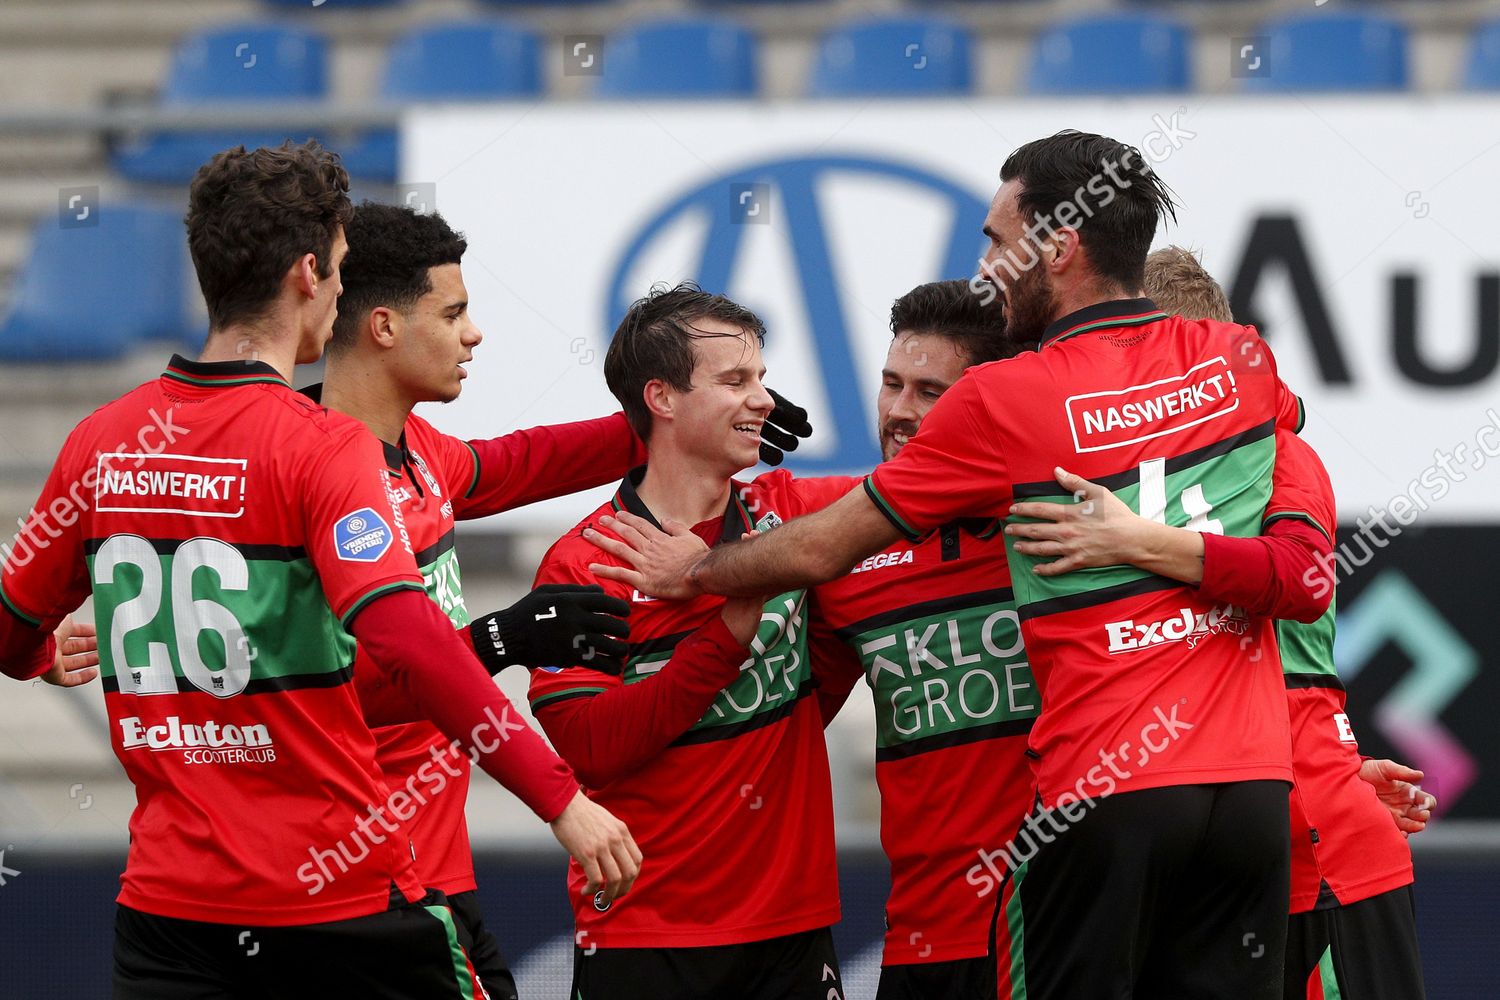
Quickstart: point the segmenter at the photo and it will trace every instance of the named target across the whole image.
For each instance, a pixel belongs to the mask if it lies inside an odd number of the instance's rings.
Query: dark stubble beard
[[[1022,273],[1006,290],[1005,299],[1006,332],[1009,338],[1022,343],[1037,343],[1046,327],[1055,317],[1057,306],[1055,291],[1050,277],[1043,266],[1035,266]]]

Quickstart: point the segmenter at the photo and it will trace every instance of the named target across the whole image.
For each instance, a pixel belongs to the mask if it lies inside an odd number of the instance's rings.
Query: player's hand
[[[806,439],[814,433],[806,410],[789,401],[774,390],[767,390],[775,405],[761,429],[761,442],[759,449],[760,459],[765,465],[778,466],[784,459],[784,453],[793,451],[798,447],[799,439]]]
[[[531,668],[546,666],[582,666],[616,675],[622,674],[630,627],[625,618],[631,610],[627,602],[607,595],[601,586],[548,584],[539,586],[508,609],[475,619],[469,627],[476,653],[493,676],[509,664],[521,664]]]
[[[1011,523],[1004,528],[1017,552],[1031,556],[1056,556],[1054,561],[1035,565],[1035,572],[1042,576],[1054,576],[1083,568],[1109,566],[1130,563],[1143,548],[1145,539],[1156,524],[1137,515],[1109,489],[1059,468],[1054,470],[1057,481],[1075,497],[1076,503],[1020,502],[1009,508],[1013,517],[1040,519],[1032,523]]]
[[[52,667],[40,677],[47,683],[62,687],[72,687],[88,683],[98,676],[99,659],[96,627],[92,623],[75,622],[71,615],[64,618],[54,633],[57,650]]]
[[[740,645],[749,646],[757,634],[763,615],[766,597],[728,597],[720,611],[722,621]]]
[[[659,529],[647,519],[622,510],[615,515],[600,517],[599,526],[611,530],[619,538],[612,538],[590,527],[582,532],[583,537],[605,552],[631,565],[627,567],[590,563],[590,571],[600,578],[624,583],[643,594],[662,599],[687,600],[702,592],[691,578],[690,570],[709,550],[707,545],[685,525],[668,520]]]
[[[575,796],[561,814],[549,824],[556,838],[582,868],[586,876],[588,893],[592,895],[603,889],[605,901],[612,901],[628,892],[639,873],[642,855],[626,825],[580,791]]]
[[[1378,797],[1391,813],[1396,826],[1406,835],[1424,831],[1437,803],[1435,796],[1422,790],[1418,784],[1424,776],[1423,772],[1388,759],[1376,760],[1363,760],[1358,776],[1373,786]]]

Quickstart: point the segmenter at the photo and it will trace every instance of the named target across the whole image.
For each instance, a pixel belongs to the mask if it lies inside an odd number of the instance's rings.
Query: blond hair
[[[1233,314],[1224,290],[1202,265],[1199,254],[1174,245],[1153,252],[1147,257],[1144,276],[1144,289],[1147,297],[1165,312],[1191,319],[1208,319],[1233,323]]]

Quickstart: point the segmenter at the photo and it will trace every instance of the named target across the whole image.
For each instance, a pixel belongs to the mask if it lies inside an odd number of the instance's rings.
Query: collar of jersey
[[[400,440],[396,446],[382,440],[381,442],[388,471],[397,475],[402,475],[408,460],[405,429],[403,428]],[[323,387],[323,383],[317,383],[298,390],[300,394],[305,396],[314,402],[321,404],[321,399]]]
[[[611,502],[615,511],[624,510],[648,520],[652,525],[660,529],[661,525],[639,496],[638,487],[646,472],[647,466],[643,465],[631,470],[622,481]],[[731,494],[723,516],[723,527],[719,543],[739,540],[742,534],[753,529],[754,521],[741,496],[743,488],[731,479]]]
[[[287,382],[274,367],[264,362],[254,361],[197,362],[189,360],[174,354],[163,374],[166,378],[203,388],[229,388],[254,384],[272,384],[287,386]]]
[[[1101,302],[1076,311],[1049,324],[1041,339],[1041,346],[1059,342],[1079,334],[1112,328],[1138,326],[1158,321],[1167,318],[1167,314],[1148,298],[1137,298]]]

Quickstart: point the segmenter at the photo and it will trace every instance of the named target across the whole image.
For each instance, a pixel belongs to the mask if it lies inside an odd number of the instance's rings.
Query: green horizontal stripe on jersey
[[[10,598],[4,591],[3,585],[0,585],[0,602],[13,614],[20,619],[33,627],[40,627],[40,621],[34,618],[17,607]]]
[[[219,606],[219,611],[204,610],[219,617],[226,612],[242,630],[251,656],[249,686],[274,691],[279,679],[346,674],[354,659],[355,643],[328,607],[317,572],[309,560],[246,559],[247,588],[227,589],[210,566],[199,566],[191,576],[191,600]],[[154,607],[137,608],[133,620],[149,613],[151,620],[123,635],[124,664],[114,662],[116,637],[112,635],[118,607],[141,597],[143,568],[127,561],[116,564],[110,582],[93,582],[102,677],[113,678],[126,669],[141,669],[150,662],[150,645],[165,645],[180,683],[184,675],[173,608],[185,604],[184,597],[174,597],[173,555],[160,555],[162,593]],[[227,660],[224,637],[217,630],[206,628],[194,635],[199,658],[212,671],[224,670]],[[334,675],[324,681],[300,680],[302,686],[343,683]],[[85,559],[93,581],[97,554]]]
[[[1286,620],[1276,621],[1276,632],[1284,673],[1290,675],[1337,677],[1334,656],[1336,602],[1330,602],[1330,606],[1320,618],[1309,624]]]
[[[919,743],[1009,722],[1033,719],[1041,708],[1021,637],[1017,612],[1012,602],[976,601],[971,594],[966,605],[908,608],[898,621],[888,621],[852,635],[839,634],[859,658],[873,694],[877,726],[877,751]]]
[[[1274,437],[1275,425],[1273,420],[1225,439],[1166,459],[1164,466],[1168,475],[1195,467],[1211,459],[1228,453],[1240,447]],[[1073,502],[1075,498],[1054,480],[1017,484],[1012,491],[1017,500],[1037,500],[1056,499],[1062,502]],[[1138,466],[1119,472],[1090,478],[1090,481],[1116,492],[1138,484],[1140,471]]]
[[[1220,452],[1215,445],[1164,462],[1165,523],[1175,527],[1187,527],[1194,516],[1185,505],[1190,493],[1201,496],[1211,507],[1205,517],[1220,522],[1223,534],[1236,537],[1258,536],[1270,493],[1275,457],[1274,436],[1236,436],[1230,440],[1243,442],[1229,450]],[[1040,577],[1032,569],[1051,558],[1028,556],[1015,552],[1013,539],[1006,535],[1006,549],[1015,593],[1024,620],[1099,603],[1105,598],[1077,603],[1074,599],[1085,595],[1122,590],[1137,582],[1160,579],[1131,565],[1084,569],[1054,577]],[[1140,512],[1140,486],[1138,470],[1130,482],[1113,486],[1114,494],[1133,511]],[[1051,496],[1029,498],[1035,501],[1074,504],[1073,495],[1059,492]],[[1181,460],[1191,455],[1200,458],[1195,464],[1186,464]],[[1020,524],[1029,519],[1014,519]]]
[[[878,747],[875,756],[877,763],[899,760],[935,751],[991,740],[1028,734],[1035,720],[1032,716],[933,735],[890,746]]]
[[[730,737],[773,721],[777,712],[806,695],[811,677],[811,664],[807,644],[806,591],[791,591],[767,601],[759,628],[751,644],[752,655],[735,680],[717,694],[712,704],[690,731],[719,730],[716,735],[688,740],[695,743]],[[673,655],[673,649],[688,632],[631,645],[622,679],[627,684],[637,683],[658,672]],[[762,715],[774,715],[771,719],[747,725]],[[644,645],[653,645],[651,653],[640,652]]]
[[[992,590],[952,596],[908,605],[877,614],[837,629],[835,634],[845,641],[864,632],[885,627],[914,621],[952,611],[1003,605],[1014,608],[1014,596],[1011,588],[997,588]]]

